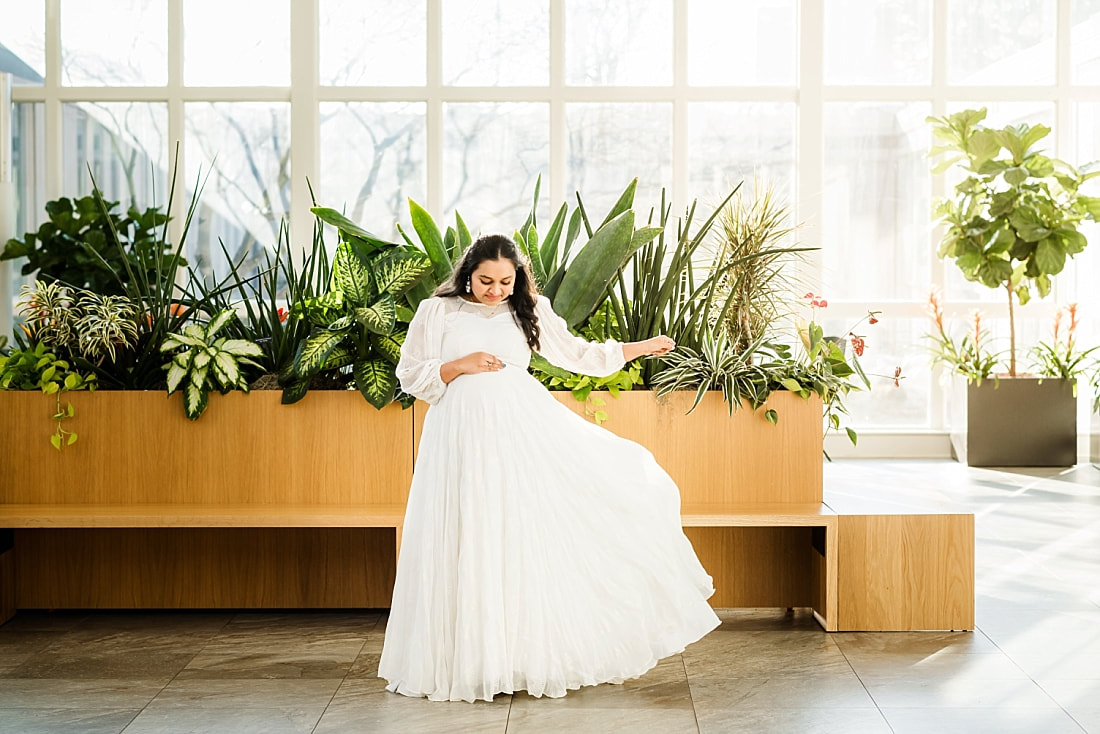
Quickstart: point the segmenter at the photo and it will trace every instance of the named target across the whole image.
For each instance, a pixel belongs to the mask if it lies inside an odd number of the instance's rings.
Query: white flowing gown
[[[389,691],[436,700],[491,700],[495,694],[524,690],[535,696],[559,697],[577,687],[636,678],[720,624],[707,601],[714,587],[681,528],[678,487],[645,448],[594,425],[559,403],[527,370],[531,351],[506,302],[495,311],[457,297],[424,300],[412,320],[397,372],[403,390],[431,404],[425,418],[408,501],[393,598],[378,671]],[[614,373],[624,365],[621,343],[592,344],[572,335],[545,297],[539,296],[536,310],[541,331],[541,354],[554,364],[576,372],[600,376]],[[446,385],[439,375],[440,365],[478,351],[496,354],[506,365],[501,371],[462,375]]]

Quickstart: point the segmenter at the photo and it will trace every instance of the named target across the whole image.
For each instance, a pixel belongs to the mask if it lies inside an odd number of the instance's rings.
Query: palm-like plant
[[[242,365],[261,367],[249,357],[261,357],[263,353],[259,345],[247,340],[218,337],[219,332],[237,316],[232,310],[226,310],[217,314],[205,327],[194,323],[187,325],[181,333],[170,333],[160,347],[160,352],[175,352],[170,362],[163,366],[167,373],[168,394],[173,394],[183,385],[185,413],[190,420],[197,420],[207,408],[209,391],[216,389],[224,395],[235,388],[248,393],[249,387]]]
[[[732,348],[738,351],[751,353],[750,346],[761,337],[774,335],[778,325],[791,315],[790,304],[794,295],[796,274],[792,270],[804,249],[782,245],[799,226],[788,224],[789,210],[777,200],[774,185],[762,185],[757,179],[750,197],[739,189],[720,211],[712,240],[704,247],[712,251],[715,274],[714,290],[711,299],[719,310],[712,315],[714,325],[728,333]]]

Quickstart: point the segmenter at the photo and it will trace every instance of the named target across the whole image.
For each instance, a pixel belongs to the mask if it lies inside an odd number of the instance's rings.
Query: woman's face
[[[515,266],[509,259],[483,260],[475,269],[470,278],[470,285],[471,293],[477,301],[489,305],[495,305],[500,303],[512,293],[514,286],[516,274]]]

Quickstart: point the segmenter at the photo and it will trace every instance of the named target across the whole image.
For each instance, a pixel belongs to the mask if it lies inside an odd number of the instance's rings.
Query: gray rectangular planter
[[[1017,376],[967,385],[965,431],[952,434],[952,449],[955,457],[971,466],[985,467],[1038,466],[1074,466],[1077,460],[1077,410],[1072,381]]]

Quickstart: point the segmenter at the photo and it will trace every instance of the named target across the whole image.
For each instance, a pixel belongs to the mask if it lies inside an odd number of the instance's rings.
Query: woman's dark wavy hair
[[[461,296],[466,294],[466,284],[478,266],[486,260],[506,259],[511,261],[516,270],[513,291],[509,298],[514,318],[523,331],[531,350],[537,351],[540,347],[540,330],[535,312],[537,289],[529,268],[512,240],[504,234],[489,234],[478,237],[465,252],[453,272],[451,279],[439,286],[433,295],[442,297]]]

